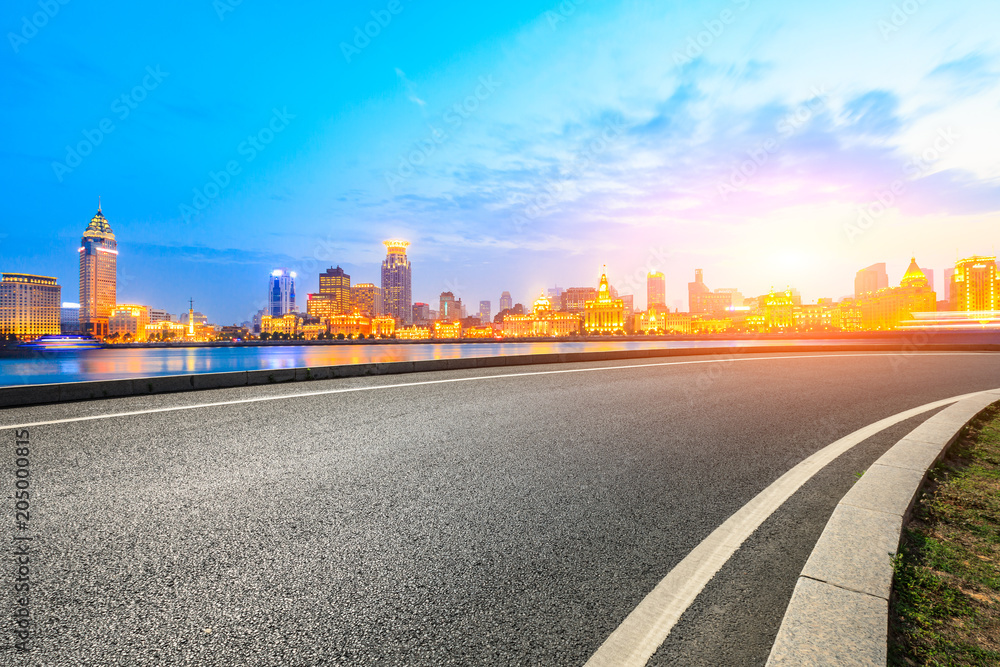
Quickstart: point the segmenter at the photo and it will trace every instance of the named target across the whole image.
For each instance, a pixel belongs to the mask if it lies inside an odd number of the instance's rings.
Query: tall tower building
[[[351,310],[351,281],[350,276],[339,265],[335,268],[329,268],[319,275],[319,294],[327,296],[332,302],[332,313],[337,314],[349,314]]]
[[[383,242],[387,249],[387,257],[382,263],[381,282],[384,313],[396,319],[397,323],[403,325],[410,325],[412,321],[411,272],[411,265],[406,256],[406,249],[409,245],[409,241],[395,240],[387,240]]]
[[[80,303],[80,328],[82,332],[102,338],[108,335],[108,320],[116,303],[116,287],[117,245],[115,236],[107,220],[103,215],[99,204],[98,212],[91,220],[83,234],[80,249],[79,287]]]
[[[509,310],[513,307],[513,303],[511,295],[509,291],[504,291],[501,296],[499,306],[501,312],[505,310]]]
[[[268,314],[272,317],[281,317],[288,313],[297,312],[294,281],[296,274],[285,269],[276,269],[269,278],[268,301]]]
[[[974,256],[957,262],[951,278],[950,305],[952,311],[973,312],[1000,310],[1000,278],[995,257]]]
[[[350,312],[367,317],[377,317],[381,315],[383,310],[382,295],[381,289],[372,283],[360,283],[355,285],[351,289],[351,305]]]
[[[647,275],[647,308],[660,307],[665,306],[665,275],[661,272],[649,272]]]
[[[481,300],[479,306],[479,316],[482,323],[485,324],[492,321],[491,305],[491,301],[487,300]]]

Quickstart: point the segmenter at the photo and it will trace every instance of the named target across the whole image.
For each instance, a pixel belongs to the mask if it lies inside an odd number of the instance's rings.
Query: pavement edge
[[[956,402],[922,423],[881,456],[839,502],[799,576],[766,665],[770,667],[834,665],[885,665],[887,661],[888,602],[892,584],[892,561],[918,494],[931,468],[943,457],[967,425],[988,406],[1000,400],[1000,390],[991,390]]]

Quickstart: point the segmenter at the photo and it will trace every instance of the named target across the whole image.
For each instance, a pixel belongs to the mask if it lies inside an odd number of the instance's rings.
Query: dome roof
[[[926,276],[915,262],[915,258],[911,258],[911,262],[902,279],[900,285],[903,287],[929,287],[929,282]]]

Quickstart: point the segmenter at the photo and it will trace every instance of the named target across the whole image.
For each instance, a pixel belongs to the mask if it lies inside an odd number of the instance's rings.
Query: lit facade
[[[723,312],[730,309],[733,305],[733,299],[736,289],[720,289],[713,292],[703,283],[703,269],[695,269],[695,282],[688,282],[689,306],[689,313],[694,314],[706,314]]]
[[[1000,286],[995,256],[987,257],[976,256],[958,261],[951,276],[950,303],[950,310],[969,313],[1000,310]]]
[[[554,337],[567,336],[579,333],[581,320],[579,314],[559,312],[554,311],[551,300],[543,294],[534,302],[532,311],[528,314],[509,313],[503,317],[502,330],[503,337]]]
[[[561,295],[561,310],[565,312],[574,313],[585,313],[586,301],[591,301],[597,299],[597,291],[592,287],[573,287],[565,289]]]
[[[453,292],[441,292],[439,299],[439,304],[438,319],[445,321],[452,321],[462,319],[463,316],[461,299],[456,299]]]
[[[15,273],[3,273],[0,279],[0,334],[8,335],[12,334],[23,340],[31,340],[42,335],[61,333],[61,288],[54,277]]]
[[[665,298],[666,294],[665,283],[665,275],[661,272],[649,272],[647,275],[647,308],[650,309],[660,306],[664,306],[666,303]]]
[[[382,292],[380,288],[372,283],[360,283],[355,285],[351,289],[351,312],[370,317],[377,317],[383,314]]]
[[[635,320],[635,329],[649,335],[674,333],[681,334],[689,334],[692,330],[692,316],[688,313],[681,313],[671,312],[669,308],[661,306],[654,306],[637,316]]]
[[[461,323],[457,321],[451,322],[447,322],[439,320],[434,322],[433,327],[433,338],[438,339],[454,339],[462,337],[462,328]]]
[[[323,273],[319,274],[319,294],[324,296],[331,302],[332,310],[331,314],[350,314],[352,305],[351,282],[350,276],[339,265],[335,268],[329,268]]]
[[[396,330],[396,338],[403,340],[422,340],[431,338],[431,329],[427,327],[412,326]]]
[[[298,335],[301,324],[301,318],[295,313],[287,313],[279,317],[274,317],[270,315],[266,315],[261,318],[261,334],[266,333],[272,335],[276,333],[285,334],[292,336]]]
[[[81,242],[79,264],[80,328],[82,332],[102,338],[108,335],[108,319],[116,303],[116,272],[118,252],[116,238],[107,220],[103,215],[99,206],[98,212],[91,220],[84,232]]]
[[[619,298],[613,298],[606,274],[602,274],[595,299],[585,302],[584,317],[584,328],[588,334],[601,333],[614,333],[625,329],[625,310],[623,300]]]
[[[387,249],[387,258],[382,262],[381,283],[384,314],[394,317],[400,325],[409,325],[412,319],[411,274],[411,265],[405,252],[410,242],[399,240],[387,240],[383,242]]]
[[[277,269],[269,276],[268,303],[267,314],[273,318],[279,318],[289,313],[297,312],[295,288],[295,282],[296,274],[285,269]]]
[[[311,317],[325,318],[337,314],[335,305],[335,301],[330,294],[314,293],[307,294],[306,314]]]
[[[862,328],[869,331],[898,329],[902,323],[912,320],[915,313],[936,311],[936,293],[930,288],[926,277],[913,259],[902,279],[899,287],[880,290],[861,299]]]
[[[479,306],[479,316],[482,323],[485,324],[492,321],[492,314],[491,301],[487,300],[481,300]]]
[[[796,298],[791,289],[780,292],[776,292],[772,289],[769,294],[758,297],[757,308],[745,318],[745,326],[748,330],[760,333],[775,333],[793,330],[796,326]]]
[[[169,320],[160,320],[160,321],[148,323],[145,327],[145,341],[158,341],[181,340],[187,338],[188,327],[178,322],[173,322]]]
[[[120,304],[115,306],[109,319],[109,330],[108,334],[111,338],[116,336],[119,341],[129,340],[138,341],[145,340],[146,334],[146,325],[151,323],[149,306],[130,304]]]

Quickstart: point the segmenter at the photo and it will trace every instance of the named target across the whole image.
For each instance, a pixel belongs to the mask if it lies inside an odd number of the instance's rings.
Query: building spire
[[[101,197],[99,194],[99,201],[98,214],[101,214]]]

